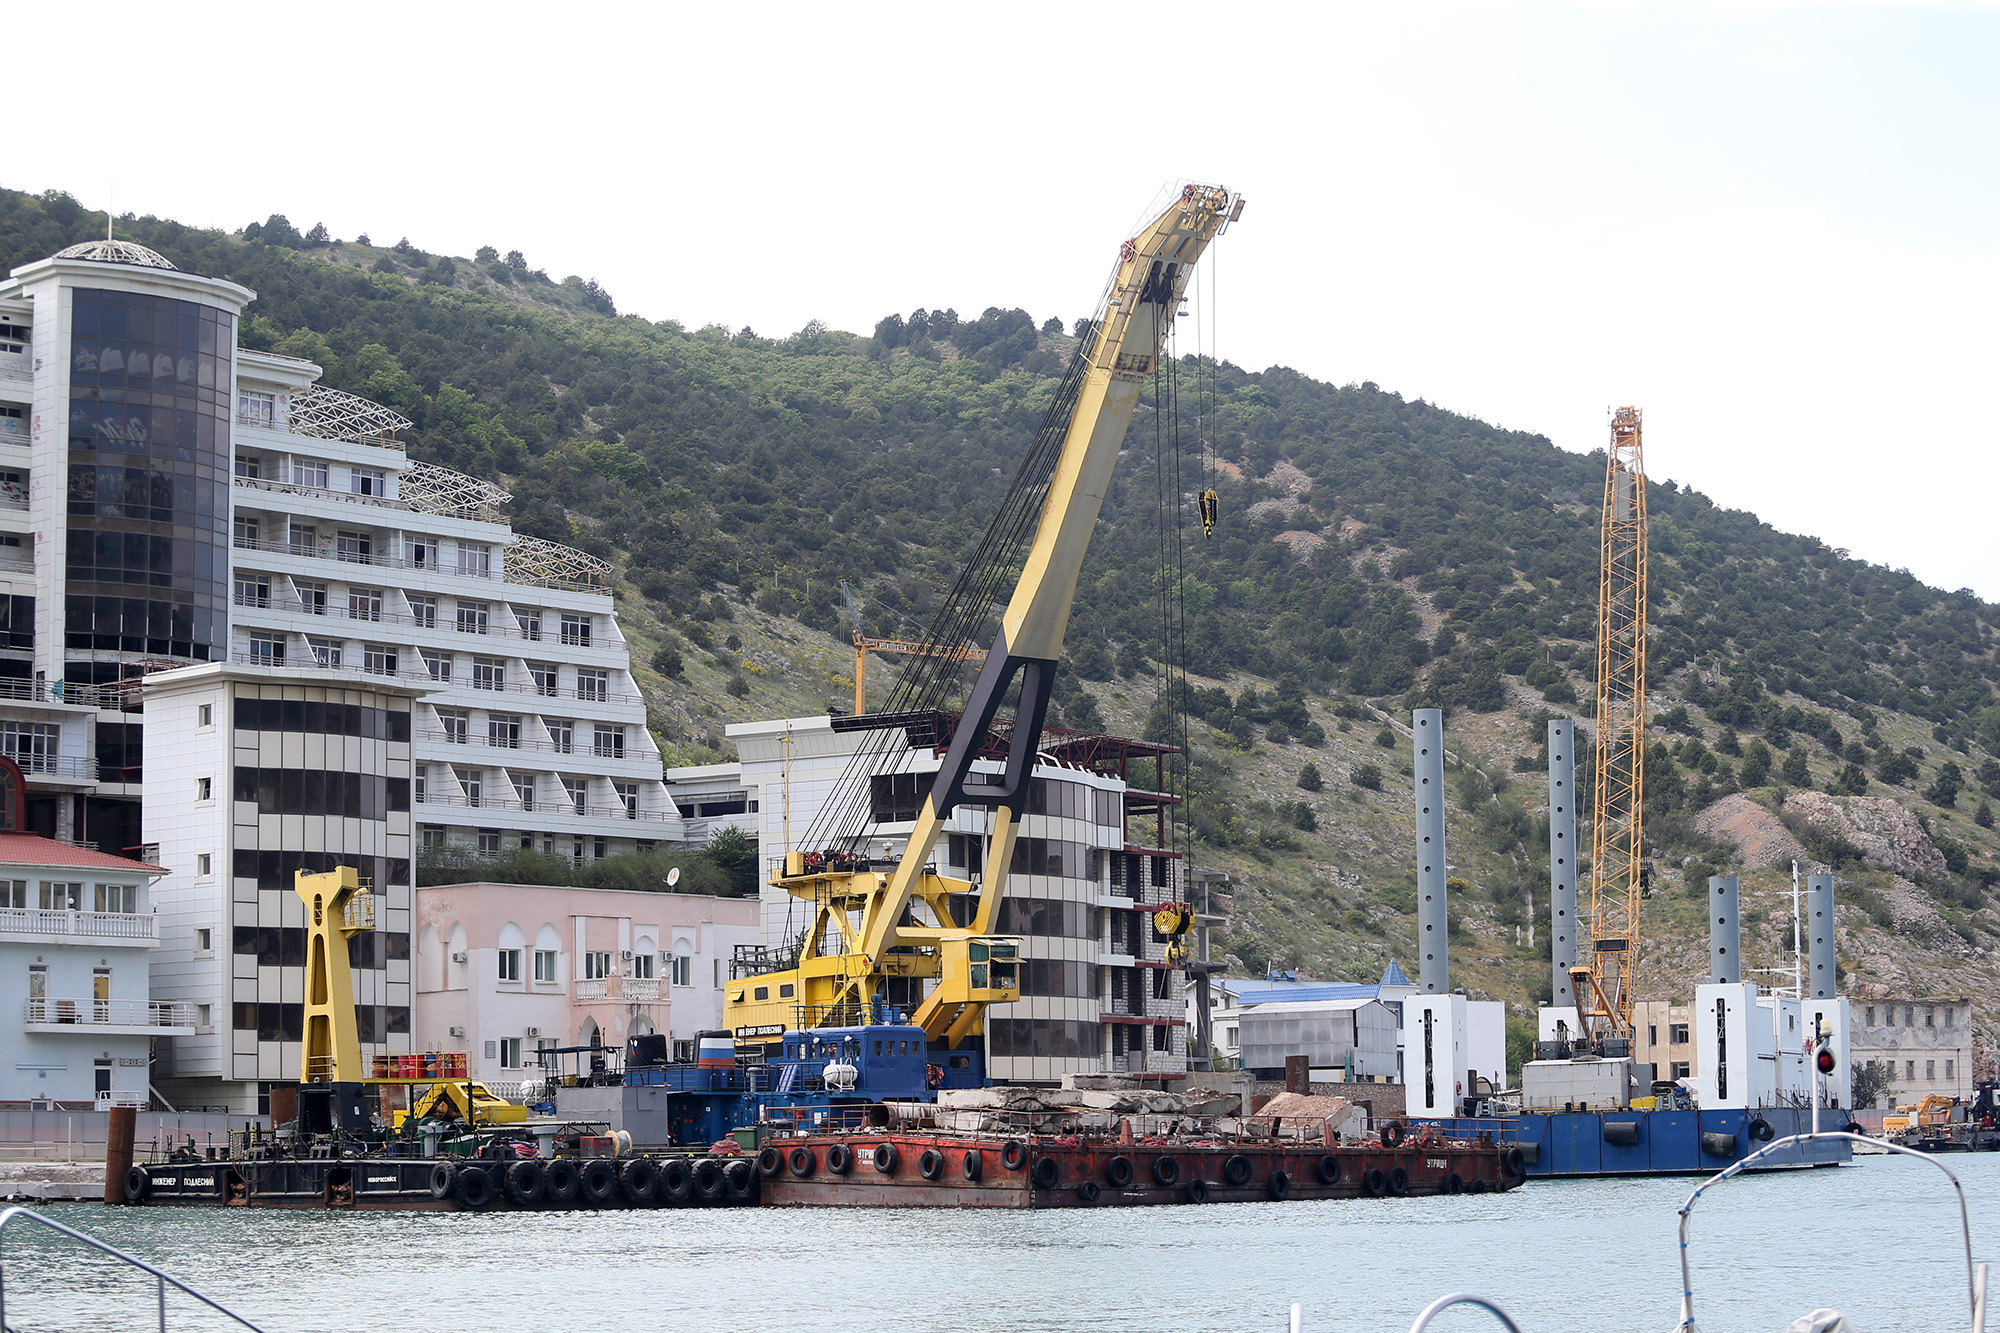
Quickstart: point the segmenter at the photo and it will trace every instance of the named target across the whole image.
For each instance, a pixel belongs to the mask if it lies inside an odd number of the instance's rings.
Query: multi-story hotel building
[[[409,458],[398,437],[411,423],[391,410],[321,384],[317,365],[236,346],[238,318],[255,293],[231,282],[182,272],[140,245],[90,242],[16,269],[0,287],[0,745],[27,773],[27,823],[41,833],[125,854],[158,843],[169,875],[153,891],[166,931],[153,961],[162,976],[210,977],[211,994],[173,997],[215,1005],[212,1034],[176,1064],[237,1085],[297,1075],[284,1061],[296,1042],[279,973],[290,965],[282,934],[299,927],[297,901],[259,859],[365,854],[376,859],[383,935],[377,1049],[406,1049],[412,861],[426,846],[492,853],[518,847],[592,859],[682,836],[612,604],[607,565],[576,550],[513,532],[499,510],[508,494],[488,482]],[[244,767],[306,771],[305,743],[307,709],[325,719],[350,708],[402,713],[410,800],[377,837],[345,828],[333,839],[307,829],[306,789],[244,783]],[[191,771],[148,782],[142,680],[210,663],[218,747],[186,759],[213,767],[203,796]],[[216,833],[204,842],[174,833],[207,800],[217,803]]]

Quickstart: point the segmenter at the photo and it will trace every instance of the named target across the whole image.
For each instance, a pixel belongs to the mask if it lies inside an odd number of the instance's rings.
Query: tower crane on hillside
[[[1165,210],[1121,247],[1109,286],[1006,500],[928,637],[949,657],[986,615],[995,580],[1020,569],[984,665],[927,790],[912,790],[914,826],[900,855],[879,863],[845,853],[790,852],[773,882],[812,907],[813,917],[789,966],[731,982],[725,993],[725,1022],[740,1035],[865,1022],[889,998],[889,982],[934,982],[910,1015],[934,1053],[966,1051],[936,1065],[968,1068],[980,1043],[986,1006],[1019,998],[1019,940],[994,934],[1083,558],[1142,387],[1154,374],[1195,263],[1227,224],[1241,216],[1244,200],[1217,186],[1187,185]],[[977,880],[941,877],[931,860],[948,818],[961,806],[987,812],[984,875]],[[904,711],[835,720],[836,731],[892,726],[930,715],[943,695],[927,685],[925,698],[901,700]],[[851,770],[844,786],[864,799],[881,775]],[[975,770],[976,761],[1004,749],[1001,772]]]
[[[1612,419],[1601,522],[1594,790],[1588,964],[1571,968],[1571,979],[1582,1025],[1590,1039],[1631,1035],[1641,898],[1648,872],[1643,853],[1648,555],[1647,517],[1640,409],[1628,406],[1617,409]]]
[[[869,652],[889,653],[931,657],[957,662],[985,662],[987,650],[963,644],[953,645],[922,641],[868,637],[863,632],[859,604],[850,586],[842,580],[841,587],[850,622],[852,641],[855,648],[854,694],[854,715],[866,713],[866,660]]]

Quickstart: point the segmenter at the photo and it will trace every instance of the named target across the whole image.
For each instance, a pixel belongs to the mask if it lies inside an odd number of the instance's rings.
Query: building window
[[[233,580],[233,601],[235,605],[257,608],[268,608],[271,604],[270,575],[258,573],[238,573]]]
[[[435,628],[437,623],[437,601],[436,596],[410,594],[406,593],[405,597],[410,608],[413,624],[420,628]]]
[[[0,725],[0,750],[12,758],[27,772],[55,772],[59,767],[60,728],[58,724],[19,723],[10,721]]]
[[[94,885],[93,910],[102,913],[120,913],[131,914],[137,912],[137,886],[130,884],[100,884]]]
[[[505,665],[504,658],[475,657],[473,661],[472,684],[475,689],[498,691],[504,689]]]
[[[443,851],[447,845],[447,832],[442,826],[423,826],[421,830],[422,849],[427,852]]]
[[[478,769],[464,768],[455,768],[454,773],[462,790],[468,807],[477,808],[481,803],[483,771]]]
[[[28,880],[0,880],[0,908],[26,909],[28,905]]]
[[[438,542],[432,538],[409,538],[406,545],[406,558],[410,568],[424,570],[435,570],[439,567]],[[434,599],[426,599],[434,603]]]
[[[321,489],[328,487],[329,468],[327,462],[302,459],[294,459],[292,463],[292,483],[297,486]]]
[[[367,532],[343,530],[336,533],[335,558],[343,563],[373,564],[372,538]]]
[[[1925,1072],[1924,1076],[1927,1081],[1934,1081],[1936,1077],[1936,1064],[1935,1060],[1927,1060],[1925,1063]]]
[[[566,645],[590,647],[592,640],[592,616],[565,612],[561,617],[561,642]]]
[[[260,525],[257,517],[248,515],[238,514],[233,518],[233,544],[240,549],[257,549],[260,538]]]
[[[593,753],[599,757],[623,758],[625,753],[625,728],[621,725],[599,723],[594,726]]]
[[[423,659],[430,679],[440,682],[450,682],[453,674],[453,655],[446,653],[437,653],[426,650],[420,650],[420,654]]]
[[[1690,1025],[1686,1023],[1669,1023],[1669,1044],[1686,1044],[1690,1039]]]
[[[213,726],[213,704],[201,704],[197,709],[198,726],[202,728],[208,728]]]
[[[639,787],[637,783],[613,782],[614,789],[628,820],[636,820],[638,813],[638,803]]]
[[[327,585],[323,582],[294,579],[293,583],[301,610],[308,614],[322,616],[327,615]]]
[[[249,637],[249,657],[252,665],[283,666],[285,662],[285,640],[274,634],[253,632]]]
[[[262,475],[262,460],[254,456],[237,456],[234,462],[234,474],[245,479],[260,480]]]
[[[584,816],[587,812],[588,784],[586,779],[561,778],[573,813],[578,816]],[[576,852],[579,858],[582,854],[581,843],[579,839]]]
[[[443,739],[448,743],[459,744],[468,744],[469,715],[461,710],[439,709],[438,716]]]
[[[632,964],[632,975],[635,979],[648,980],[655,979],[655,954],[649,949],[635,952]]]
[[[542,638],[541,621],[541,613],[539,609],[516,609],[514,613],[521,635],[525,640],[538,641]]]
[[[488,718],[488,746],[495,748],[519,749],[520,745],[520,732],[521,720],[518,715],[490,714]]]
[[[316,663],[319,667],[336,668],[342,666],[342,644],[338,641],[313,638],[308,641]]]
[[[1914,1006],[1905,1006],[1904,1011],[1904,1027],[1915,1027]]]
[[[501,849],[501,832],[496,829],[479,829],[477,836],[477,842],[478,850],[481,855],[498,855]]]
[[[85,884],[78,882],[43,881],[40,885],[39,906],[40,910],[83,910]]]
[[[380,497],[387,496],[386,473],[380,470],[355,467],[350,470],[350,493],[367,496]]]
[[[366,644],[364,648],[364,669],[371,674],[390,676],[397,674],[398,668],[398,656],[396,647],[377,644]]]
[[[491,576],[491,548],[474,546],[462,543],[457,546],[457,573],[464,576],[486,578]]]
[[[514,1037],[500,1038],[498,1045],[500,1066],[507,1069],[517,1069],[522,1067],[522,1038]]]
[[[1914,1081],[1916,1076],[1914,1059],[1906,1062],[1906,1081]]]
[[[1669,1063],[1669,1077],[1677,1081],[1691,1076],[1691,1062],[1683,1061],[1678,1061]]]
[[[1926,1008],[1924,1026],[1929,1027],[1935,1026],[1935,1008]]]
[[[670,968],[670,981],[673,986],[684,987],[693,986],[692,959],[688,954],[678,953],[671,955]]]
[[[195,779],[196,799],[200,802],[207,802],[213,800],[213,776],[203,776]]]
[[[198,878],[207,878],[213,876],[213,853],[198,853],[196,857],[196,873]]]
[[[534,950],[534,979],[536,983],[551,984],[557,982],[557,950]]]
[[[544,725],[549,737],[554,752],[564,754],[573,753],[573,723],[569,721],[544,719]]]
[[[528,668],[532,682],[534,693],[540,696],[554,698],[558,693],[558,671],[554,665],[530,662]]]
[[[489,631],[490,605],[486,603],[461,601],[456,604],[456,626],[459,633],[486,635]]]
[[[535,778],[531,775],[515,775],[513,779],[513,786],[522,811],[528,813],[535,811]]]
[[[607,855],[607,840],[601,836],[593,840],[593,859],[603,860]]]
[[[1955,1078],[1955,1060],[1948,1058],[1945,1062],[1945,1076],[1947,1080],[1951,1080]]]
[[[380,589],[350,587],[348,595],[348,615],[350,619],[366,621],[380,621],[382,613]]]
[[[496,949],[496,977],[498,981],[518,983],[521,979],[521,949]]]
[[[1950,1028],[1954,1026],[1954,1021],[1955,1011],[1950,1006],[1943,1009],[1943,1027]]]
[[[608,699],[609,671],[605,670],[579,669],[577,673],[577,696],[579,700],[603,702]]]
[[[244,390],[238,390],[238,421],[242,424],[254,426],[274,427],[276,422],[276,396],[272,393]]]
[[[608,978],[611,974],[612,954],[607,951],[591,951],[584,954],[586,980],[599,980]]]
[[[1875,1007],[1871,1005],[1866,1008],[1865,1015],[1865,1025],[1869,1027],[1875,1026],[1876,1022],[1876,1011]]]
[[[208,1004],[198,1004],[196,1008],[197,1024],[198,1029],[207,1030],[212,1028],[212,1006]]]

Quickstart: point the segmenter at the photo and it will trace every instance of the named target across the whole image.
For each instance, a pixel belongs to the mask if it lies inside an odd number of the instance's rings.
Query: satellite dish
[[[666,883],[670,888],[677,885],[681,877],[681,872],[679,867],[671,868],[666,877]]]

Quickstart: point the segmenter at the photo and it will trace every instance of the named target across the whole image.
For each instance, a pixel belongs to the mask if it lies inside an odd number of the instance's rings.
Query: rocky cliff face
[[[1946,861],[1914,814],[1893,799],[1873,797],[1836,797],[1808,790],[1788,794],[1781,809],[1785,815],[1796,817],[1854,846],[1868,865],[1911,880],[1941,881],[1948,873]]]

